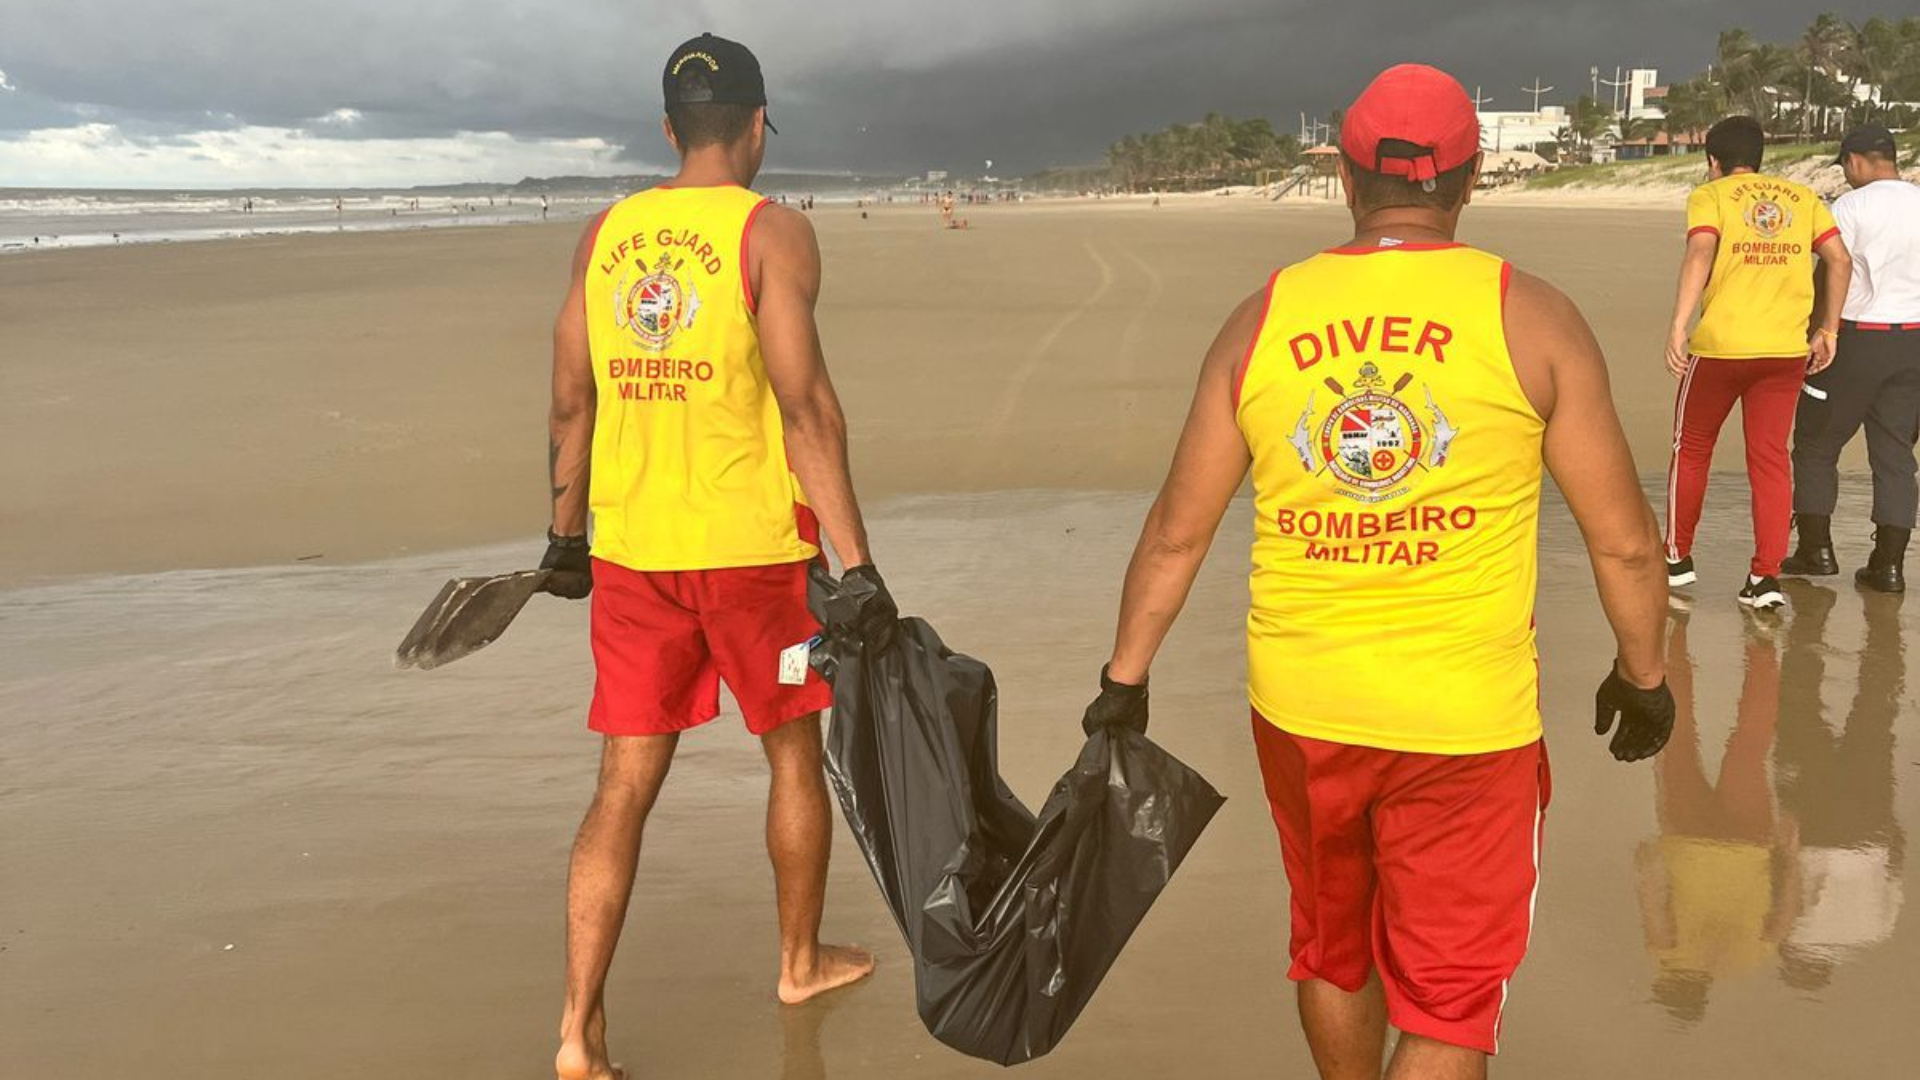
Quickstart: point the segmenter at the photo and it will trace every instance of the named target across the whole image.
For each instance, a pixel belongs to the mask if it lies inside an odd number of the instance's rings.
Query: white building
[[[1478,113],[1483,148],[1498,153],[1557,141],[1556,132],[1571,125],[1567,109],[1562,106],[1546,106],[1536,111],[1482,111]]]
[[[1665,88],[1658,85],[1658,71],[1654,69],[1633,69],[1628,73],[1627,100],[1625,119],[1632,120],[1645,118],[1654,119],[1663,119],[1665,115]]]

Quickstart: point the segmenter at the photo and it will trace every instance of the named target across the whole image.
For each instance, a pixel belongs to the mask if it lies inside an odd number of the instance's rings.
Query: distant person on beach
[[[764,159],[768,123],[762,69],[747,47],[708,34],[675,48],[663,76],[666,136],[683,162],[674,179],[612,205],[586,228],[574,253],[571,286],[556,325],[551,418],[552,523],[546,559],[547,590],[574,599],[592,594],[591,637],[597,678],[587,726],[604,736],[598,787],[577,838],[569,871],[566,990],[556,1073],[565,1080],[624,1076],[608,1059],[604,988],[630,898],[642,834],[683,732],[716,718],[724,680],[772,769],[767,830],[780,928],[778,998],[792,1005],[869,975],[874,959],[861,949],[819,943],[833,822],[824,777],[820,715],[832,692],[806,665],[807,644],[820,629],[806,604],[808,565],[822,558],[821,531],[854,577],[879,588],[864,639],[884,643],[895,625],[893,604],[872,561],[849,473],[845,421],[824,362],[815,321],[822,262],[807,218],[748,189]],[[699,983],[699,975],[666,969],[656,973],[662,992]]]
[[[1256,507],[1248,646],[1252,733],[1291,886],[1291,970],[1306,1038],[1322,1077],[1379,1080],[1389,1024],[1403,1032],[1386,1074],[1394,1079],[1482,1077],[1497,1047],[1509,983],[1528,946],[1549,789],[1534,631],[1542,464],[1552,473],[1582,531],[1618,652],[1597,695],[1597,729],[1620,761],[1644,760],[1662,749],[1674,719],[1660,635],[1667,607],[1658,532],[1610,397],[1605,359],[1578,308],[1550,285],[1454,239],[1481,161],[1475,107],[1455,79],[1429,66],[1405,65],[1383,72],[1349,109],[1342,130],[1342,173],[1354,222],[1353,240],[1279,271],[1231,314],[1205,358],[1188,421],[1126,574],[1114,649],[1082,725],[1146,728],[1149,667],[1185,601],[1222,518],[1251,469]]]
[[[544,194],[541,197],[541,213],[543,221],[548,219],[550,209],[550,205],[548,196]]]
[[[1854,267],[1841,317],[1837,348],[1844,361],[1809,379],[1810,393],[1799,400],[1793,452],[1794,516],[1800,542],[1782,568],[1787,575],[1823,576],[1840,572],[1831,539],[1832,516],[1838,499],[1838,456],[1864,424],[1873,481],[1874,550],[1867,564],[1855,572],[1858,585],[1886,593],[1904,592],[1904,560],[1920,506],[1915,450],[1920,437],[1920,187],[1900,178],[1895,139],[1885,127],[1870,124],[1846,135],[1838,161],[1852,190],[1834,203],[1833,214]]]
[[[1691,553],[1719,431],[1737,402],[1741,408],[1752,502],[1754,553],[1737,600],[1751,609],[1770,611],[1787,603],[1777,579],[1788,548],[1793,503],[1788,438],[1804,381],[1834,362],[1841,301],[1848,289],[1851,262],[1831,212],[1814,192],[1803,185],[1760,174],[1766,132],[1753,117],[1734,116],[1714,124],[1706,137],[1709,182],[1695,189],[1688,200],[1688,233],[1665,358],[1668,371],[1679,380],[1666,506],[1666,542],[1669,586],[1678,590],[1698,581]],[[1816,309],[1815,269],[1824,277],[1824,294]]]

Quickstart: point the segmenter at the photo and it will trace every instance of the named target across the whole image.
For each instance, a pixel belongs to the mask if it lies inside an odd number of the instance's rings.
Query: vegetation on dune
[[[1647,159],[1565,167],[1530,179],[1526,184],[1527,190],[1547,190],[1571,188],[1651,188],[1698,184],[1705,179],[1705,158],[1698,153]],[[1834,160],[1838,147],[1837,140],[1831,142],[1779,145],[1768,148],[1764,167],[1770,172],[1787,172],[1811,162],[1824,165]],[[1920,160],[1920,130],[1896,136],[1902,161],[1911,164]]]

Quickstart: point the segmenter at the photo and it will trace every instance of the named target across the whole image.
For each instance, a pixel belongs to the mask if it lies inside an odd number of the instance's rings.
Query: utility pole
[[[1630,86],[1633,80],[1621,78],[1624,73],[1622,67],[1616,66],[1615,76],[1614,80],[1600,80],[1601,84],[1609,85],[1613,93],[1613,107],[1616,114],[1622,113],[1622,104],[1621,99],[1622,89]],[[1631,94],[1627,93],[1627,107],[1631,108]]]
[[[1590,76],[1592,88],[1590,96],[1597,102],[1597,88],[1599,84],[1599,70],[1598,66],[1590,66]]]
[[[1546,93],[1551,92],[1556,88],[1552,86],[1540,86],[1540,80],[1537,76],[1534,85],[1529,87],[1520,88],[1522,92],[1533,94],[1533,112],[1537,114],[1540,112],[1540,98]]]
[[[1493,99],[1488,96],[1483,96],[1481,86],[1476,85],[1472,99],[1477,115],[1485,105],[1492,103]],[[1498,124],[1496,119],[1496,154],[1499,150],[1499,137]],[[1485,129],[1482,125],[1482,146],[1484,150],[1484,140]]]

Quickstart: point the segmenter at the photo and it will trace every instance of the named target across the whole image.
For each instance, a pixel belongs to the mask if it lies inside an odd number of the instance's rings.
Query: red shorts
[[[719,713],[719,684],[723,678],[741,708],[748,730],[762,736],[787,722],[821,711],[832,704],[832,690],[810,669],[803,685],[782,685],[779,680],[780,655],[786,649],[809,640],[821,629],[807,607],[807,562],[767,566],[672,572],[638,572],[595,558],[591,614],[591,640],[597,674],[588,727],[612,736],[662,735],[682,731],[714,719]]]
[[[1390,1023],[1402,1031],[1495,1054],[1508,982],[1524,955],[1530,935],[1544,813],[1551,792],[1544,741],[1502,752],[1460,756],[1399,752],[1334,743],[1288,734],[1254,713],[1255,740],[1291,890],[1290,980],[1321,979],[1356,993],[1377,969],[1384,987]]]

